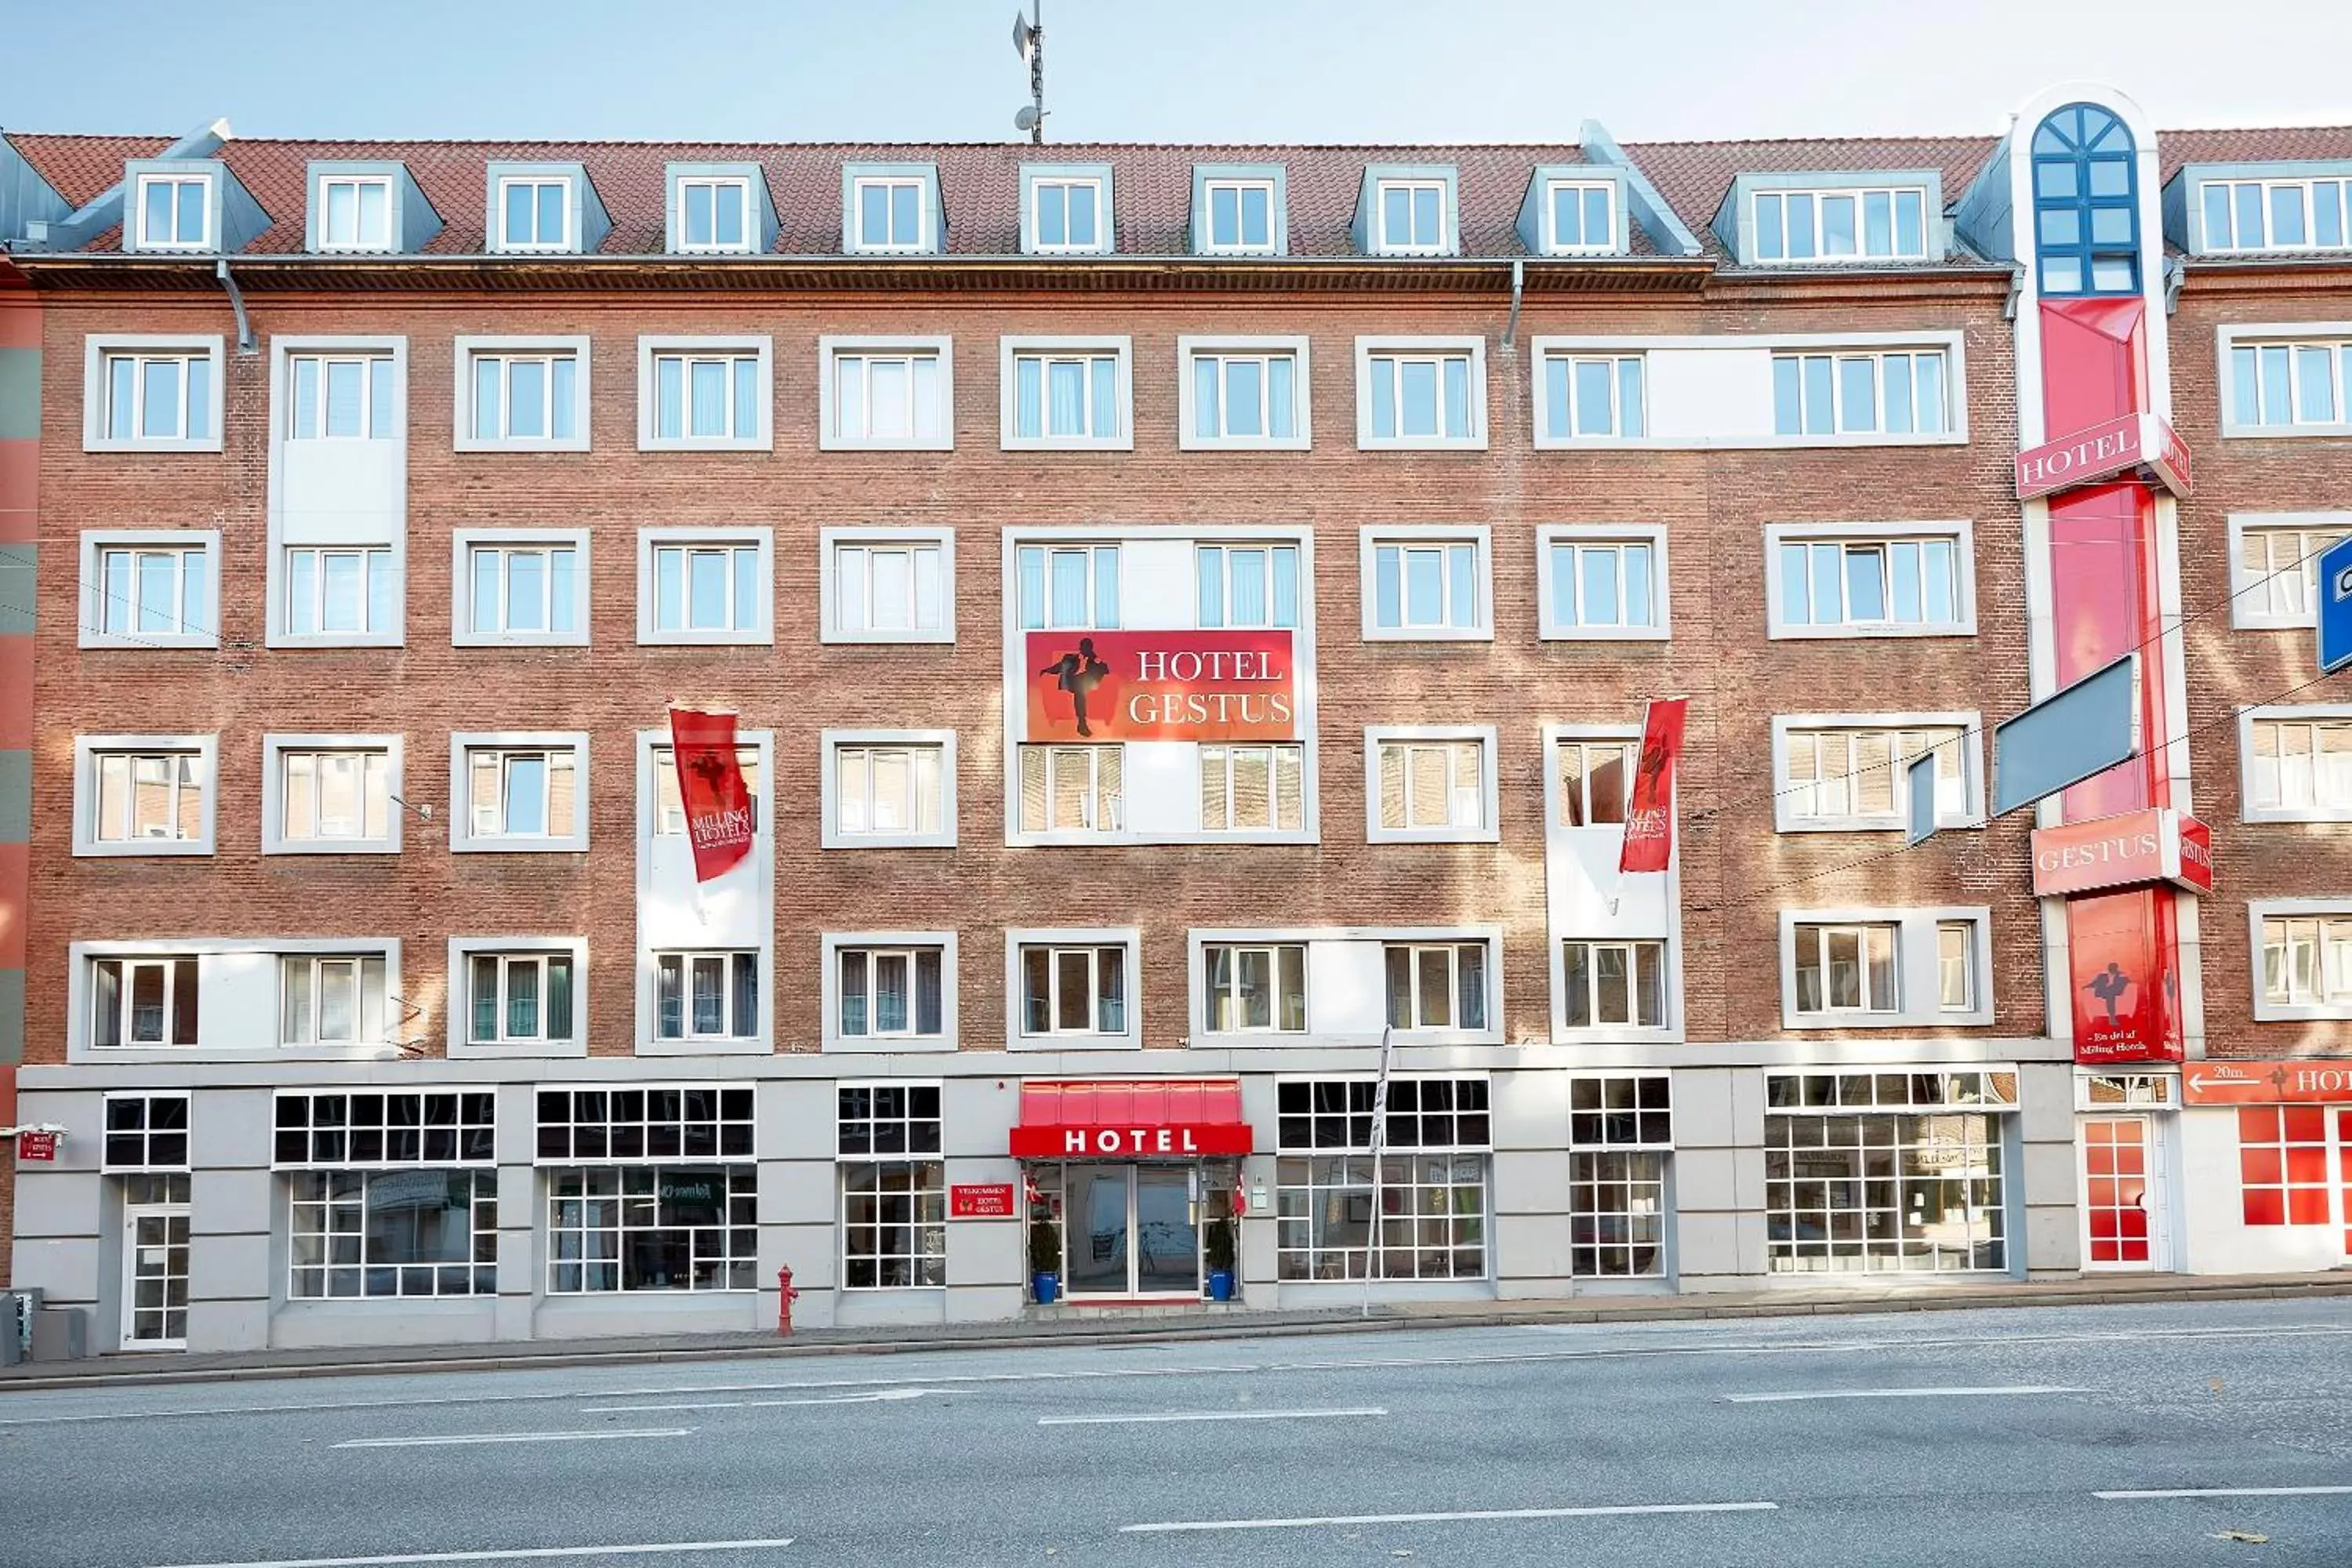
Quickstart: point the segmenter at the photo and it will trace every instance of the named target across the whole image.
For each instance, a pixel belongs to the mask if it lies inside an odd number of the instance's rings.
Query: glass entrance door
[[[2162,1208],[2156,1142],[2150,1118],[2140,1116],[2085,1118],[2081,1125],[2084,1208],[2088,1247],[2085,1264],[2093,1268],[2151,1268],[2159,1247],[2156,1226]]]
[[[189,1260],[188,1178],[184,1175],[140,1175],[128,1178],[123,1236],[123,1294],[121,1340],[125,1349],[177,1349],[185,1346]]]
[[[1194,1217],[1191,1169],[1179,1166],[1121,1164],[1071,1164],[1065,1173],[1065,1226],[1066,1279],[1071,1297],[1199,1296],[1202,1289],[1198,1231]]]

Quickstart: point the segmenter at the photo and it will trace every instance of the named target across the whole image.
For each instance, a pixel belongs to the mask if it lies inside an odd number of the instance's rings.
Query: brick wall
[[[1687,1026],[1694,1041],[1779,1034],[1778,909],[1791,905],[1990,903],[2000,1034],[2043,1029],[2022,819],[1903,852],[1893,835],[1775,835],[1769,720],[1780,711],[1976,709],[1993,720],[2027,696],[2008,325],[1999,280],[1774,283],[1771,297],[1730,282],[1705,301],[1632,295],[1528,304],[1516,353],[1497,347],[1509,302],[1339,296],[845,299],[248,298],[261,334],[378,332],[409,337],[410,519],[407,647],[294,653],[262,649],[268,357],[228,358],[225,455],[89,455],[79,450],[83,335],[95,331],[229,332],[225,300],[53,298],[47,331],[44,540],[66,561],[83,526],[183,524],[223,531],[220,651],[79,650],[71,595],[57,583],[41,605],[31,967],[31,1061],[63,1059],[66,945],[76,938],[366,934],[404,941],[404,991],[430,1009],[409,1031],[442,1050],[445,938],[453,931],[584,932],[592,1050],[627,1054],[633,1025],[635,730],[660,725],[667,700],[730,704],[777,737],[778,1048],[815,1048],[819,931],[951,925],[961,931],[962,1043],[1002,1047],[1005,925],[1140,925],[1146,1038],[1171,1041],[1182,1017],[1189,926],[1502,922],[1507,1037],[1549,1036],[1539,729],[1548,722],[1634,721],[1643,698],[1682,692],[1695,699],[1682,804]],[[1001,529],[1015,524],[1305,522],[1315,529],[1322,845],[1007,850],[1001,784]],[[1534,451],[1526,342],[1538,334],[1948,328],[1966,331],[1971,442],[1964,447],[1781,453]],[[591,851],[585,856],[449,856],[445,813],[409,821],[399,858],[260,857],[260,734],[404,731],[409,798],[444,804],[450,731],[541,727],[592,731]],[[1973,519],[1979,635],[1974,641],[1767,642],[1762,527],[1771,521]],[[71,748],[77,731],[220,731],[219,853],[207,859],[75,860],[70,854]],[[880,724],[961,730],[960,849],[819,852],[815,814],[818,731]],[[522,650],[451,648],[448,531],[513,523],[593,529],[593,647]],[[641,648],[635,644],[635,530],[658,524],[764,524],[776,530],[776,648]],[[587,331],[594,336],[593,452],[524,456],[451,452],[452,339],[459,333]],[[830,648],[815,641],[819,528],[900,522],[957,529],[957,645]],[[819,453],[815,439],[819,332],[953,332],[959,449],[942,454]],[[1492,721],[1499,731],[1500,844],[1365,847],[1361,729],[1370,723]],[[638,332],[773,333],[776,450],[754,455],[635,451]],[[1674,640],[1662,645],[1539,643],[1534,528],[1582,521],[1664,521],[1672,532]],[[1311,453],[1186,453],[1176,450],[1176,338],[1205,331],[1309,333],[1317,446]],[[1492,644],[1368,645],[1360,640],[1359,529],[1409,521],[1491,523],[1497,636]],[[1133,453],[1006,453],[997,450],[999,333],[1130,333],[1137,392]],[[1360,454],[1353,445],[1355,334],[1479,332],[1488,339],[1488,451]]]

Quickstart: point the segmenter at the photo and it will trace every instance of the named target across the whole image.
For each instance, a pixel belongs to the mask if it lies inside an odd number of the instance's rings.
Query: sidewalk
[[[1275,1335],[1376,1332],[1416,1328],[1722,1320],[1982,1309],[2222,1300],[2352,1299],[2352,1270],[2316,1275],[2128,1276],[1971,1284],[1867,1284],[1832,1289],[1783,1289],[1738,1293],[1375,1304],[1368,1316],[1359,1308],[1225,1312],[1214,1315],[1034,1320],[917,1327],[803,1330],[785,1341],[770,1332],[633,1336],[577,1340],[255,1352],[115,1355],[0,1368],[0,1396],[16,1391],[407,1373],[541,1369],[597,1365],[999,1348],[1031,1344],[1107,1345],[1209,1342]]]

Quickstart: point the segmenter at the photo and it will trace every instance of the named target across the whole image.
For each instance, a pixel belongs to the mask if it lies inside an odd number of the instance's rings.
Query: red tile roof
[[[1819,173],[1930,169],[1940,170],[1943,200],[1955,204],[1998,145],[1994,137],[1966,138],[1828,139],[1628,144],[1623,151],[1711,252],[1722,249],[1707,232],[1736,176],[1743,173]]]
[[[17,133],[6,137],[65,201],[78,208],[121,181],[126,162],[153,156],[173,143],[173,137],[110,135],[32,135]]]

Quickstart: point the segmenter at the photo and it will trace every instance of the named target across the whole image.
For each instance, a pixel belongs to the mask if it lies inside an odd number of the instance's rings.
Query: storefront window
[[[2007,1068],[1862,1073],[1798,1072],[1767,1074],[1766,1160],[1769,1266],[1774,1272],[2000,1271],[2009,1268],[2002,1114],[2017,1104],[2017,1074]]]
[[[1419,1079],[1391,1080],[1384,1152],[1376,1169],[1370,1148],[1375,1082],[1366,1079],[1283,1082],[1278,1085],[1277,1236],[1279,1278],[1289,1281],[1361,1279],[1483,1279],[1487,1275],[1488,1085],[1485,1079]]]
[[[944,1286],[946,1190],[941,1152],[941,1087],[938,1084],[843,1084],[838,1090],[837,1147],[841,1162],[843,1282],[846,1289],[899,1289]]]
[[[724,1166],[625,1166],[548,1171],[550,1282],[551,1293],[681,1290],[752,1290],[757,1241],[756,1167],[747,1163]]]
[[[2241,1149],[2243,1220],[2248,1226],[2322,1226],[2331,1223],[2331,1201],[2325,1106],[2242,1107],[2238,1111]]]
[[[314,1170],[288,1174],[292,1299],[461,1296],[495,1293],[497,1251],[496,1172],[488,1170],[394,1170],[391,1171]]]
[[[1665,1272],[1665,1176],[1672,1142],[1669,1077],[1663,1073],[1571,1079],[1570,1119],[1571,1272],[1580,1278],[1660,1276]]]

